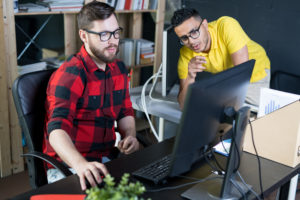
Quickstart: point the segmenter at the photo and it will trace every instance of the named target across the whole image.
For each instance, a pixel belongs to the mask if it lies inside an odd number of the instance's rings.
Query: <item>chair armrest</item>
[[[74,174],[64,165],[60,162],[46,154],[39,152],[33,151],[35,152],[31,152],[24,154],[23,154],[20,156],[27,157],[34,157],[39,158],[50,164],[57,169],[66,177]]]

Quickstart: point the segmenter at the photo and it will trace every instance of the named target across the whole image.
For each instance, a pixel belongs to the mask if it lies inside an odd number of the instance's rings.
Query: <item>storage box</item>
[[[300,101],[296,101],[294,102],[258,119],[252,121],[253,133],[255,145],[259,156],[272,160],[291,167],[294,167],[300,163]],[[255,154],[252,141],[250,125],[248,124],[246,129],[244,141],[244,151],[249,152]]]

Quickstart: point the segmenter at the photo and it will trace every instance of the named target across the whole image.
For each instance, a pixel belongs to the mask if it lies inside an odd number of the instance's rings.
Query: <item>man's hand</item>
[[[126,136],[125,138],[118,143],[118,147],[121,152],[121,153],[128,154],[132,153],[138,150],[139,148],[139,143],[136,138],[137,137],[130,136]]]
[[[108,174],[108,170],[106,168],[104,164],[97,162],[89,162],[85,161],[85,162],[78,163],[74,168],[77,173],[77,174],[79,177],[82,190],[86,190],[87,188],[86,182],[87,180],[90,184],[92,188],[93,187],[97,186],[97,182],[99,185],[102,181],[101,175],[107,176],[106,175]]]
[[[206,61],[205,57],[200,56],[197,56],[193,57],[190,61],[188,65],[188,78],[194,80],[197,74],[197,72],[201,72],[205,70],[206,68],[202,65],[207,62]]]

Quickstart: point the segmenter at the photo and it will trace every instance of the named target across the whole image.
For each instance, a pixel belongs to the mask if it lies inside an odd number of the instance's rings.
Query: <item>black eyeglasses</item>
[[[189,34],[182,36],[178,39],[180,39],[180,43],[183,45],[187,44],[190,36],[192,39],[197,39],[200,35],[200,28],[202,24],[203,20],[202,20],[198,28],[196,29],[191,30],[189,33]]]
[[[95,32],[90,30],[85,29],[83,30],[89,33],[94,34],[100,35],[99,36],[101,41],[104,42],[108,41],[111,37],[113,35],[115,39],[119,39],[121,34],[123,30],[123,28],[119,27],[119,28],[112,32],[108,31],[99,32]]]

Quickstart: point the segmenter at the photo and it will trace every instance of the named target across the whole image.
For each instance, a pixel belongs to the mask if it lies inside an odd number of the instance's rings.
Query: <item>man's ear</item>
[[[203,19],[203,22],[202,23],[207,30],[208,28],[208,23],[207,19]]]
[[[81,29],[79,29],[79,35],[82,42],[85,43],[87,42],[87,32]]]

